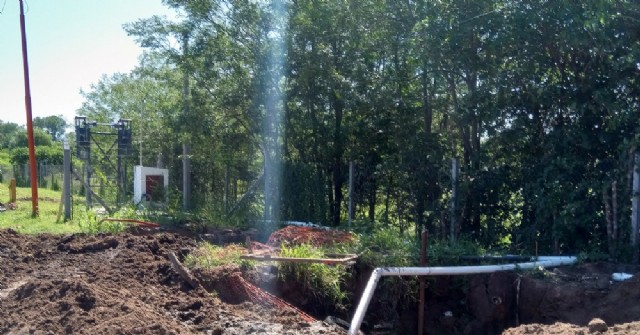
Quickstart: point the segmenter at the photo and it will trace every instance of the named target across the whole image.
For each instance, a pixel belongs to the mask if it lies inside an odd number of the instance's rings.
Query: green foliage
[[[258,1],[202,1],[170,0],[166,4],[182,13],[183,21],[178,23],[156,17],[131,23],[125,28],[147,51],[139,67],[130,73],[103,77],[86,95],[80,113],[100,121],[124,117],[133,119],[144,165],[152,165],[161,152],[166,168],[180,170],[180,143],[192,143],[193,182],[197,214],[216,224],[225,223],[227,213],[242,199],[246,200],[232,216],[233,224],[261,217],[273,189],[248,192],[251,185],[258,180],[266,160],[283,156],[282,218],[338,226],[347,219],[346,200],[349,161],[355,162],[353,202],[357,221],[384,222],[400,232],[382,231],[373,237],[372,247],[410,249],[413,243],[393,241],[392,234],[402,235],[422,226],[443,236],[453,234],[489,248],[533,253],[580,252],[611,243],[608,253],[627,256],[626,246],[613,246],[614,241],[629,241],[632,156],[638,145],[637,127],[640,84],[637,80],[640,24],[633,18],[639,9],[635,2],[459,1],[382,2],[369,0],[340,2],[303,0],[286,3],[286,9]],[[616,192],[618,236],[607,236],[607,204],[611,207]],[[280,132],[262,133],[274,126],[266,116],[280,113],[285,118]],[[450,158],[458,158],[457,198],[453,199]],[[382,261],[409,263],[402,250]],[[0,124],[0,134],[13,137],[17,127]],[[180,173],[171,173],[171,185],[180,185]],[[189,78],[189,95],[182,96],[184,78]],[[282,155],[274,155],[273,143],[282,143]],[[273,34],[279,26],[285,27],[284,34]],[[278,17],[279,10],[288,13],[287,19]],[[279,92],[284,100],[273,101]],[[287,52],[273,49],[280,44]]]
[[[51,165],[62,165],[63,161],[63,150],[61,146],[37,146],[35,151],[37,163],[41,164],[45,162]],[[27,147],[20,147],[18,148],[12,149],[10,159],[12,164],[17,165],[23,165],[29,163],[29,152]]]
[[[28,139],[27,130],[23,128],[19,129],[21,130],[17,130],[11,134],[11,138],[8,139],[7,147],[12,149],[15,148],[28,147]],[[39,128],[34,128],[33,131],[34,138],[34,142],[36,147],[41,146],[49,146],[54,145],[51,136],[45,131]]]
[[[98,214],[93,210],[80,209],[75,211],[74,210],[73,222],[79,226],[82,232],[89,234],[108,233],[116,234],[126,230],[133,224],[124,222],[103,220],[107,216]],[[110,215],[109,218],[120,219],[132,219],[147,220],[146,213],[138,212],[136,208],[132,206],[126,206],[121,208],[116,212]]]
[[[74,210],[73,223],[80,227],[81,232],[94,235],[101,233],[108,233],[115,234],[123,232],[127,229],[128,225],[122,222],[104,221],[102,217],[98,215],[92,210],[85,210]]]
[[[11,144],[16,135],[17,132],[24,130],[17,124],[8,122],[6,123],[0,120],[0,149],[4,149],[11,148]]]
[[[454,243],[444,240],[430,240],[428,246],[427,257],[427,261],[430,266],[440,266],[467,265],[459,259],[462,256],[476,256],[485,255],[486,251],[479,245],[466,239],[460,239]]]
[[[360,254],[360,258],[364,263],[373,268],[377,267],[388,266],[400,267],[405,266],[416,266],[419,259],[419,248],[414,237],[412,237],[407,234],[401,234],[396,228],[390,227],[379,227],[368,233],[359,235],[357,249]]]
[[[195,250],[186,256],[184,261],[186,266],[191,268],[198,267],[206,269],[232,264],[240,265],[243,268],[252,268],[255,264],[255,262],[239,258],[246,252],[246,249],[241,246],[233,244],[222,246],[213,245],[207,242],[201,242]]]
[[[319,263],[304,263],[280,262],[278,266],[278,276],[279,280],[286,281],[292,278],[301,283],[306,291],[312,292],[320,297],[329,304],[341,306],[346,302],[347,295],[342,286],[349,274],[343,265],[330,266]],[[282,245],[280,256],[284,257],[301,258],[324,258],[325,254],[322,250],[306,244],[289,246]]]
[[[68,126],[62,115],[50,115],[52,116],[40,117],[35,117],[33,120],[33,126],[39,128],[43,130],[50,135],[53,141],[62,141],[66,130]]]

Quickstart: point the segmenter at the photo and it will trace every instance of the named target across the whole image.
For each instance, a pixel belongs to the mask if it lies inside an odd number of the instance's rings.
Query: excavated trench
[[[347,334],[343,327],[321,322],[307,322],[295,311],[285,308],[273,309],[240,300],[224,282],[237,270],[223,267],[209,273],[194,271],[204,286],[193,289],[175,272],[167,258],[170,251],[182,256],[197,246],[194,237],[167,233],[153,233],[87,236],[24,236],[9,230],[0,230],[0,334],[251,334]],[[455,277],[445,276],[427,279],[425,323],[426,334],[533,334],[537,331],[550,332],[543,324],[561,322],[584,326],[598,317],[618,334],[638,334],[634,321],[640,320],[640,281],[637,276],[622,282],[611,282],[610,277],[613,272],[636,273],[637,269],[602,263],[557,268],[549,272],[521,273],[509,272]],[[379,285],[366,314],[362,329],[368,334],[411,334],[416,332],[417,308],[416,278],[384,278]],[[330,316],[350,322],[355,306],[345,310],[334,308],[298,283],[264,282],[250,274],[244,278],[266,288],[317,319]],[[351,303],[356,305],[372,270],[356,263],[346,289],[352,292]],[[208,237],[223,243],[225,234],[242,241],[242,233],[228,231]]]

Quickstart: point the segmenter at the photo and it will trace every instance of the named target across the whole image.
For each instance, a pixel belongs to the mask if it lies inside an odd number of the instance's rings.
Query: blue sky
[[[172,19],[176,17],[172,10],[162,5],[161,0],[27,0],[25,4],[25,12],[32,104],[33,116],[61,115],[71,123],[83,100],[79,89],[89,90],[91,84],[97,82],[103,74],[129,71],[134,68],[142,51],[122,28],[123,24],[156,15],[165,15]],[[18,0],[0,0],[0,95],[0,121],[26,124],[25,101]]]

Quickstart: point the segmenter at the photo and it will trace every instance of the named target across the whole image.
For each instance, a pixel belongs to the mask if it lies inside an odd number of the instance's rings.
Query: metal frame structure
[[[116,122],[110,123],[101,123],[89,120],[84,116],[76,116],[75,121],[76,145],[76,156],[84,162],[84,174],[85,184],[89,189],[86,193],[87,207],[93,207],[93,197],[98,197],[98,194],[104,194],[104,189],[116,188],[116,199],[110,201],[118,207],[125,202],[126,192],[127,168],[122,159],[132,154],[132,122],[128,119],[120,119]],[[101,203],[110,203],[101,199],[97,199]],[[100,171],[100,176],[96,177],[96,171]],[[95,192],[94,188],[99,188],[99,192]]]

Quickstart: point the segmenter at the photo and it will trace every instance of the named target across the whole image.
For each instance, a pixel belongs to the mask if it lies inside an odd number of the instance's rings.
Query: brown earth
[[[0,334],[268,334],[347,334],[343,329],[321,322],[306,322],[295,312],[285,308],[271,309],[245,302],[229,291],[228,276],[239,273],[235,267],[222,267],[212,271],[193,271],[202,285],[194,290],[173,269],[168,259],[170,251],[182,257],[196,246],[192,237],[168,233],[146,233],[88,236],[20,235],[10,230],[0,230]],[[624,282],[611,282],[610,277],[613,272],[637,273],[637,269],[604,263],[558,268],[552,271],[533,274],[507,273],[462,277],[442,277],[428,279],[427,286],[426,333],[432,335],[490,335],[557,334],[561,335],[612,334],[627,335],[640,333],[640,279],[636,276]],[[383,285],[378,289],[366,316],[372,333],[401,334],[415,333],[415,304],[400,306],[380,300],[385,294]],[[390,330],[378,332],[375,327],[394,314],[396,310],[398,315],[390,318],[398,322]],[[351,301],[355,304],[359,298],[357,292]],[[361,276],[364,281],[369,277],[363,272]],[[300,302],[286,296],[287,301]],[[257,281],[248,275],[247,280]]]
[[[0,230],[0,334],[243,334],[344,334],[344,330],[319,322],[304,322],[295,312],[287,310],[269,310],[249,303],[231,304],[223,302],[215,295],[202,288],[191,289],[173,269],[167,258],[169,251],[182,256],[196,245],[190,238],[168,233],[149,235],[52,236],[48,235],[32,236],[20,235],[10,230]]]
[[[633,267],[604,263],[560,267],[547,271],[521,273],[509,272],[499,272],[488,275],[470,276],[466,278],[440,277],[430,282],[427,291],[426,328],[429,334],[466,335],[484,334],[489,335],[557,334],[562,335],[611,334],[627,335],[640,333],[640,275],[622,282],[612,281],[611,276],[614,272],[638,273]]]
[[[516,310],[520,321],[523,325],[506,330],[502,335],[547,334],[570,335],[582,335],[593,334],[640,335],[640,274],[635,267],[605,263],[596,263],[567,267],[560,267],[547,274],[544,278],[521,278],[519,306]],[[616,272],[635,274],[633,278],[620,282],[613,281],[611,275]]]

